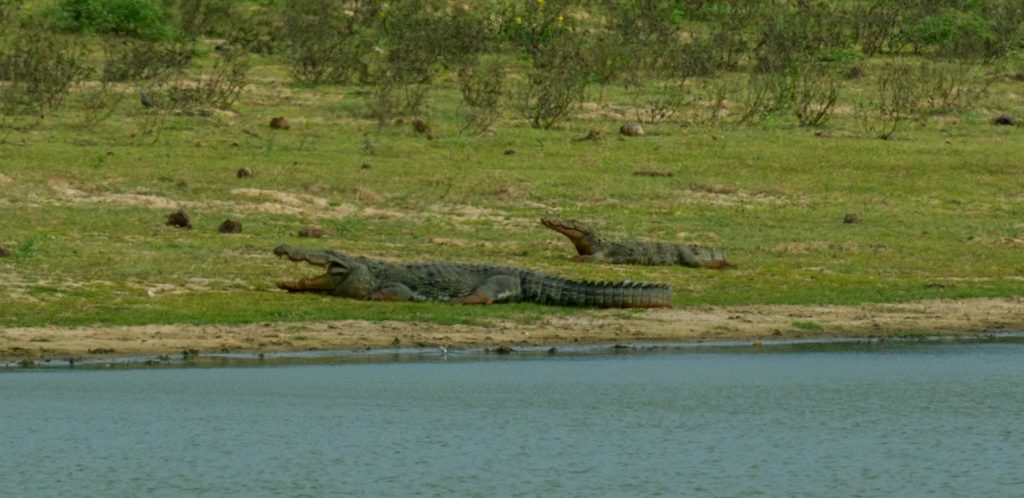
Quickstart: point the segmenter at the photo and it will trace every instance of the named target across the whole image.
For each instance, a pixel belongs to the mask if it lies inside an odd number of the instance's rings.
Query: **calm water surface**
[[[798,352],[705,352],[401,363],[187,369],[75,370],[0,371],[0,496],[384,496],[417,495],[524,496],[1024,496],[1024,344],[975,344],[832,349]]]

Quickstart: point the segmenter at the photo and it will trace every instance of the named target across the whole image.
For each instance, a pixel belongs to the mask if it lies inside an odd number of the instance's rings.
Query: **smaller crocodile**
[[[693,246],[681,246],[669,243],[632,241],[616,242],[608,242],[595,230],[588,225],[579,221],[556,218],[541,218],[541,224],[568,237],[575,247],[579,255],[573,258],[578,261],[591,262],[606,262],[616,264],[661,265],[680,265],[698,268],[723,269],[735,267],[727,261],[723,250]]]
[[[397,264],[359,257],[351,257],[334,250],[312,250],[280,245],[273,250],[274,254],[296,262],[303,262],[327,268],[323,275],[278,282],[277,287],[292,292],[316,292],[362,300],[417,301],[441,301],[457,304],[488,304],[500,302],[528,302],[553,305],[623,308],[671,307],[672,289],[667,285],[626,282],[589,282],[572,280],[516,268],[486,265],[476,265],[442,262],[411,264]]]

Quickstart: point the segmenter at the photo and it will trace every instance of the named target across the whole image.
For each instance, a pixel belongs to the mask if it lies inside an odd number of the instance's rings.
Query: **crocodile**
[[[573,258],[577,261],[592,262],[604,262],[616,264],[660,265],[679,265],[698,268],[723,269],[735,267],[727,261],[723,250],[696,246],[682,246],[668,243],[631,241],[615,242],[606,241],[597,231],[588,225],[579,221],[556,218],[541,218],[541,224],[569,238],[574,245],[579,255]]]
[[[279,288],[291,292],[315,292],[361,300],[410,301],[440,301],[456,304],[485,304],[505,302],[528,302],[552,305],[612,308],[638,308],[671,307],[672,290],[670,285],[623,282],[594,282],[573,280],[512,267],[442,262],[404,264],[392,263],[361,257],[348,256],[338,251],[305,249],[281,245],[272,250],[277,256],[326,268],[326,273],[313,277],[303,277],[297,280],[276,282]]]

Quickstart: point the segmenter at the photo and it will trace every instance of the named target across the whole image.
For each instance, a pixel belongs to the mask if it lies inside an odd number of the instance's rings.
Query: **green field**
[[[383,128],[364,112],[373,89],[361,84],[307,86],[294,83],[278,57],[252,54],[248,84],[230,110],[196,115],[143,108],[135,85],[119,84],[111,94],[124,94],[107,120],[86,125],[90,84],[75,86],[65,106],[44,116],[13,112],[0,118],[0,243],[11,255],[0,259],[0,326],[173,323],[238,323],[350,319],[478,323],[498,318],[525,321],[571,309],[518,304],[485,307],[361,302],[277,291],[274,280],[318,271],[277,260],[270,251],[278,244],[339,249],[352,254],[403,262],[436,260],[511,265],[579,279],[648,281],[672,284],[677,306],[764,304],[848,304],[946,298],[1019,296],[1024,293],[1024,131],[1018,126],[995,126],[990,121],[1002,112],[1024,117],[1024,82],[999,74],[970,108],[908,118],[888,141],[864,128],[854,109],[869,98],[874,80],[867,77],[846,82],[833,118],[821,127],[802,127],[785,112],[755,123],[644,122],[646,137],[620,137],[618,126],[635,120],[633,103],[619,85],[593,83],[568,117],[549,129],[538,129],[509,104],[487,134],[459,134],[460,93],[454,75],[440,70],[420,111],[436,135],[432,140],[412,129],[410,116],[392,118]],[[569,261],[574,249],[564,237],[539,225],[540,216],[584,219],[611,237],[723,247],[738,268],[726,271],[580,264]],[[165,225],[166,216],[181,207],[193,218],[190,231]],[[202,39],[193,71],[210,64],[216,39]],[[216,228],[228,217],[242,222],[241,234],[220,234]],[[306,226],[322,227],[324,238],[298,238],[297,231]],[[273,116],[287,116],[291,129],[275,131],[267,125]],[[865,61],[868,76],[895,55]],[[254,170],[252,178],[235,177],[243,166]],[[580,140],[593,129],[602,132],[599,140]],[[718,78],[742,80],[738,73],[722,73]],[[997,70],[980,61],[975,68]],[[849,213],[859,222],[843,223]]]

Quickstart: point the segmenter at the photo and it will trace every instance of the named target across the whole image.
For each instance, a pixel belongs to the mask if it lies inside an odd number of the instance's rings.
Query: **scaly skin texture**
[[[572,241],[579,255],[573,258],[578,261],[591,262],[602,262],[618,264],[659,265],[680,265],[698,268],[723,269],[735,267],[727,261],[723,250],[691,246],[681,246],[667,243],[630,241],[618,242],[608,242],[595,230],[588,225],[578,221],[555,218],[541,218],[541,224],[564,235]]]
[[[509,267],[447,263],[394,264],[366,258],[347,256],[337,251],[304,249],[281,245],[274,249],[274,254],[296,262],[303,262],[327,268],[324,275],[277,283],[279,288],[292,292],[317,292],[360,300],[441,301],[457,304],[487,304],[501,302],[529,302],[554,305],[617,308],[671,307],[671,286],[625,282],[592,282],[576,281]]]

